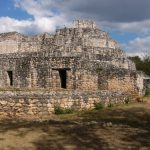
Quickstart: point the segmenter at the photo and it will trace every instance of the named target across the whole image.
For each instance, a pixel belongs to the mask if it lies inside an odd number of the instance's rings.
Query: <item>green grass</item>
[[[146,89],[145,95],[146,97],[150,97],[150,89]]]
[[[58,106],[55,106],[54,109],[55,114],[70,114],[75,112],[76,111],[72,108],[62,108]]]
[[[104,103],[100,102],[99,103],[95,103],[94,106],[96,110],[100,110],[104,108],[104,106],[105,108]]]

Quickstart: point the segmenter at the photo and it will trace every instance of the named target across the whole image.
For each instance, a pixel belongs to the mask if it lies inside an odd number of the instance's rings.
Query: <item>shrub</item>
[[[64,114],[70,114],[74,112],[75,110],[71,108],[65,108],[64,110]]]
[[[96,110],[99,110],[104,108],[104,103],[100,102],[96,103],[95,102],[94,106]]]
[[[59,106],[55,106],[54,110],[55,112],[55,114],[70,114],[74,112],[74,109],[70,108],[62,108]]]
[[[55,114],[63,114],[63,109],[61,107],[57,106],[55,106],[54,109]]]
[[[99,73],[104,70],[102,68],[98,68],[97,67],[96,72]]]
[[[144,72],[148,75],[150,75],[150,66],[149,68],[150,64],[150,56],[145,57],[143,60],[138,56],[133,56],[135,57],[129,57],[133,62],[134,60],[135,66],[136,64],[136,69]]]
[[[149,98],[150,94],[150,89],[146,89],[145,96],[148,96]]]
[[[130,101],[129,97],[128,99],[127,97],[124,102],[126,103],[124,104],[128,104]]]
[[[108,106],[110,108],[114,106],[112,103],[109,103]]]

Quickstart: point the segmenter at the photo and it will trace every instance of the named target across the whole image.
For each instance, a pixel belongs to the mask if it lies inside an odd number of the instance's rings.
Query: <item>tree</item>
[[[136,67],[136,69],[144,72],[148,75],[150,76],[150,56],[145,56],[143,59],[143,61],[139,56],[135,56],[133,57],[129,57],[129,59],[130,59],[135,63]]]

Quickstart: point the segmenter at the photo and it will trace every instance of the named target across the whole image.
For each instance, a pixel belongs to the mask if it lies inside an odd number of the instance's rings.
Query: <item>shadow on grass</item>
[[[59,129],[54,133],[58,133],[55,135],[51,134],[51,132],[47,132],[47,135],[42,137],[37,141],[33,144],[35,144],[37,148],[37,150],[58,150],[67,150],[65,149],[72,150],[89,150],[87,149],[96,150],[111,150],[111,149],[105,140],[95,134],[95,130],[92,128],[88,126],[76,125],[71,126],[63,127],[65,126],[59,126]]]
[[[127,125],[131,127],[140,128],[147,129],[145,130],[150,130],[150,109],[149,111],[147,110],[146,112],[145,108],[141,107],[137,107],[135,108],[122,109],[120,108],[104,109],[104,110],[89,112],[83,113],[79,116],[82,117],[82,122],[87,121],[94,120],[98,121],[107,122],[112,122],[114,124],[118,124]]]
[[[145,150],[149,150],[150,146],[150,112],[143,107],[134,107],[132,108],[128,108],[126,109],[122,108],[118,108],[106,109],[98,111],[92,111],[79,113],[77,117],[76,117],[70,121],[69,120],[65,121],[64,120],[58,121],[54,121],[50,120],[46,122],[32,122],[12,123],[8,121],[0,122],[0,133],[9,131],[10,130],[16,130],[23,127],[28,129],[28,132],[32,132],[32,130],[40,129],[44,134],[40,136],[40,138],[32,143],[36,146],[36,150],[80,150],[104,150],[127,149],[134,150],[136,149],[145,148]],[[111,122],[113,127],[104,127],[98,124],[94,125],[89,125],[83,124],[90,121],[103,122]],[[116,137],[117,139],[121,144],[116,145],[114,142]],[[81,122],[81,124],[75,124],[71,121]]]
[[[79,150],[77,149],[85,150],[89,149],[93,150],[97,150],[102,149],[100,150],[122,149],[129,149],[133,150],[143,148],[145,148],[145,150],[149,150],[150,148],[150,111],[149,113],[142,107],[135,107],[137,108],[123,109],[106,109],[99,111],[86,112],[79,114],[79,118],[81,119],[80,122],[88,122],[92,121],[103,122],[112,122],[113,126],[104,128],[102,126],[96,125],[91,126],[83,125],[73,125],[59,126],[56,132],[57,134],[52,138],[51,132],[47,132],[47,136],[43,137],[43,141],[42,139],[34,143],[37,147],[38,150],[42,150],[43,146],[46,150],[50,149],[57,150],[62,149],[62,150],[66,149],[67,145],[69,148],[67,149],[72,149]],[[114,143],[115,138],[114,132],[118,132],[119,137],[120,135],[120,140],[122,144],[115,145]],[[114,139],[114,140],[110,139],[111,135]],[[99,134],[95,134],[98,133],[99,131]]]
[[[119,130],[123,130],[126,132],[122,133],[125,135],[122,141],[126,141],[129,142],[133,141],[139,144],[134,144],[130,147],[133,147],[133,149],[138,149],[141,147],[146,147],[147,149],[148,150],[150,149],[150,112],[149,108],[147,111],[145,108],[141,107],[134,107],[136,108],[124,109],[114,109],[116,108],[104,110],[98,111],[94,111],[90,114],[91,113],[85,113],[81,115],[83,119],[83,121],[87,121],[93,120],[105,122],[110,122],[114,125],[120,125],[124,126]],[[130,129],[128,130],[130,131],[126,131],[126,128]]]

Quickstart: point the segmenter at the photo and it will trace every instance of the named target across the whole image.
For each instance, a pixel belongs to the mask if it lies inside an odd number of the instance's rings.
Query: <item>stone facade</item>
[[[73,104],[78,103],[77,108],[82,108],[82,103],[87,108],[93,107],[95,99],[101,101],[101,93],[104,91],[108,91],[105,93],[119,93],[134,94],[141,95],[144,91],[143,77],[136,70],[134,63],[128,59],[124,52],[120,48],[117,42],[112,39],[109,34],[97,28],[95,22],[87,20],[74,21],[73,27],[60,29],[56,30],[56,33],[52,35],[45,33],[46,34],[30,37],[26,36],[16,32],[6,33],[0,34],[0,88],[2,91],[18,89],[21,91],[36,91],[45,89],[50,95],[54,92],[57,96],[49,96],[52,98],[46,98],[44,110],[52,110],[54,106],[50,105],[57,101],[65,101],[65,106],[59,102],[61,107],[65,107],[69,106],[73,107]],[[7,99],[7,96],[1,97],[4,94],[0,93],[0,112],[5,107],[10,107],[11,103],[14,102],[14,109],[22,109],[22,107],[32,104],[32,96],[28,93],[28,104],[25,103],[25,98],[21,101],[18,95],[18,101],[17,98],[17,94]],[[40,94],[34,99],[43,106],[44,96],[42,101]],[[106,94],[104,99],[106,100],[112,98],[111,94]],[[86,102],[82,100],[82,93],[86,93]],[[77,99],[72,96],[77,91],[81,91],[77,94],[79,98]],[[97,92],[96,97],[92,97],[91,92]],[[9,105],[4,106],[3,103],[7,103]],[[124,98],[120,98],[121,102],[126,96]],[[70,92],[66,94],[66,90]],[[92,102],[88,101],[92,98]],[[116,95],[117,101],[119,101],[117,96]],[[52,106],[51,108],[46,105]],[[19,104],[20,100],[22,104]],[[61,92],[61,94],[56,94]],[[18,107],[16,108],[16,103]],[[65,100],[62,98],[65,97]]]
[[[94,108],[94,104],[100,102],[101,102],[105,105],[122,103],[126,103],[129,99],[129,95],[120,92],[120,93],[115,92],[103,91],[95,91],[91,92],[85,91],[72,91],[74,92],[69,91],[45,92],[40,91],[32,92],[25,92],[21,91],[21,92],[18,91],[14,93],[15,92],[0,92],[0,115],[10,115],[14,116],[23,115],[34,115],[42,117],[42,115],[48,115],[54,112],[54,108],[58,106],[62,107],[63,108],[70,108],[76,110],[82,110]]]

